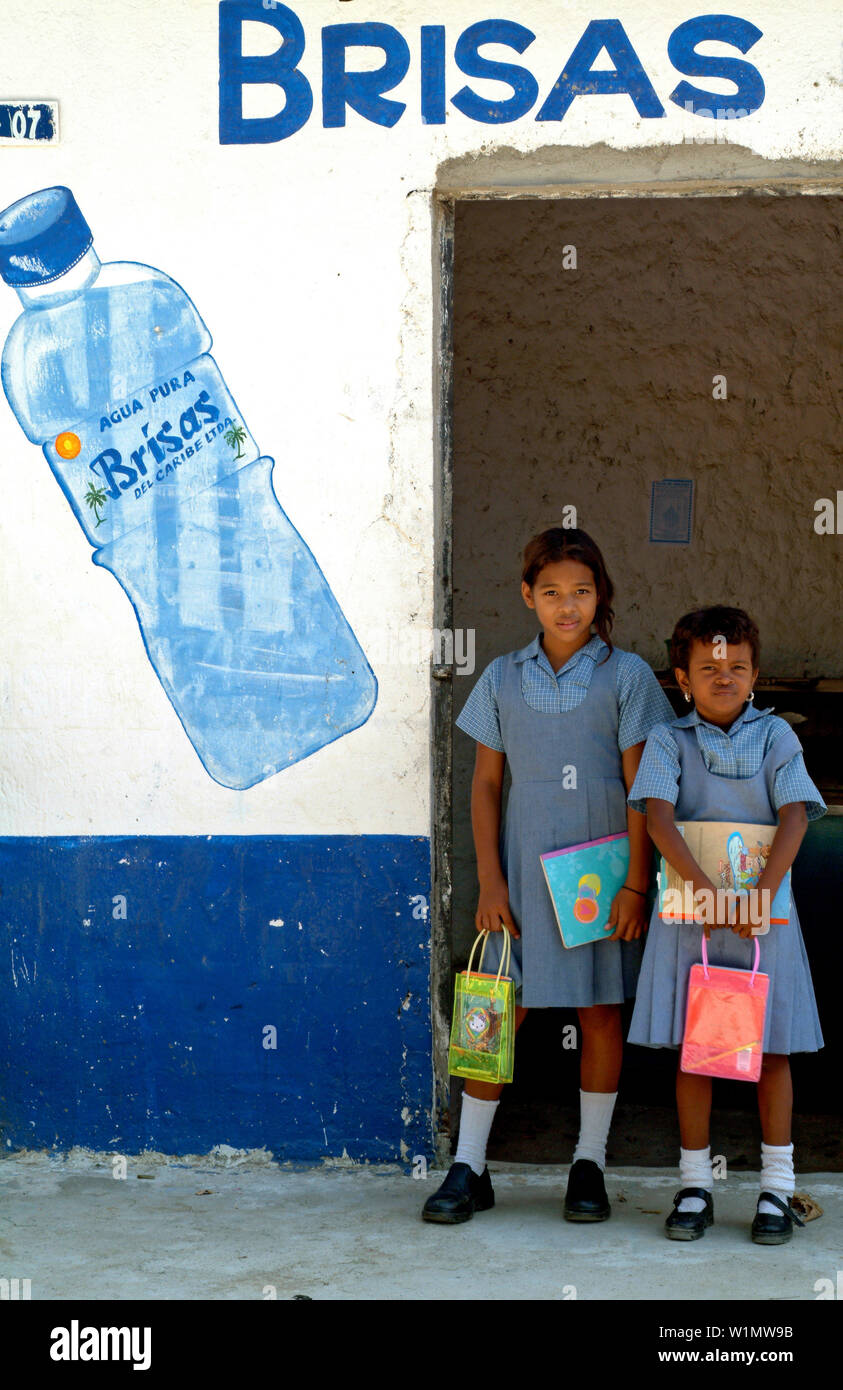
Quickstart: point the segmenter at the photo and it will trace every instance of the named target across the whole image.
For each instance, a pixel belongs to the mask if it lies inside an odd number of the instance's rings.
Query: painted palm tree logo
[[[89,487],[84,499],[88,506],[93,509],[97,528],[101,524],[104,518],[99,515],[99,508],[104,507],[106,502],[106,493],[104,489],[96,486],[92,481],[89,485]]]
[[[247,437],[245,429],[240,424],[234,424],[225,433],[223,437],[226,443],[233,448],[236,446],[238,451],[235,456],[235,460],[239,460],[244,456],[240,446],[245,442]]]

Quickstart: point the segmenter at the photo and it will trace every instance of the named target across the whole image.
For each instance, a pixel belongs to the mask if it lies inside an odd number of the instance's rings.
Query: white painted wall
[[[0,149],[0,200],[3,206],[39,187],[62,182],[73,188],[103,260],[136,259],[160,267],[184,285],[213,331],[215,356],[259,445],[277,460],[274,483],[280,502],[314,551],[381,682],[378,704],[367,725],[245,793],[224,789],[206,775],[147,660],[128,600],[112,576],[92,566],[89,547],[39,451],[26,441],[4,400],[0,400],[0,622],[2,629],[0,772],[3,834],[429,833],[429,680],[426,662],[386,664],[377,651],[378,633],[431,625],[433,580],[433,189],[443,162],[505,148],[526,154],[567,146],[598,145],[591,177],[604,178],[605,150],[655,147],[711,134],[710,124],[666,101],[678,79],[665,48],[672,28],[706,7],[620,0],[610,12],[621,19],[668,113],[663,120],[641,120],[628,96],[577,98],[562,125],[537,125],[531,114],[511,125],[480,126],[451,109],[446,127],[424,127],[418,114],[418,32],[420,24],[447,24],[450,96],[467,80],[453,67],[453,43],[467,24],[501,15],[526,25],[538,36],[521,61],[537,75],[543,100],[589,20],[604,15],[599,5],[539,0],[421,2],[417,0],[300,0],[291,6],[305,24],[308,46],[302,67],[316,91],[315,111],[302,131],[277,145],[221,147],[218,142],[218,9],[216,0],[4,0],[0,17],[0,97],[51,96],[61,102],[61,143],[54,148]],[[765,35],[746,57],[761,69],[768,93],[759,112],[735,124],[735,142],[764,158],[794,164],[840,157],[840,54],[836,2],[813,0],[804,5],[740,0],[731,11],[755,23]],[[350,112],[345,130],[321,126],[319,38],[323,24],[384,21],[402,29],[415,54],[411,73],[395,93],[409,108],[393,130],[376,127]],[[14,291],[1,287],[0,330],[5,336],[17,312]]]

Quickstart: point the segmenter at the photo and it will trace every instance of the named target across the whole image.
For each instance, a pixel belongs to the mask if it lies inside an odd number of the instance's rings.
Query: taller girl
[[[569,1221],[600,1221],[611,1214],[603,1177],[606,1143],[616,1097],[622,1057],[620,1004],[636,990],[651,864],[645,816],[626,805],[649,730],[673,713],[650,668],[637,655],[612,648],[613,587],[597,544],[583,530],[552,528],[533,538],[524,551],[521,590],[525,605],[536,613],[541,630],[525,648],[496,658],[483,672],[457,720],[457,726],[477,740],[471,806],[479,885],[476,929],[512,934],[512,974],[516,984],[516,1027],[531,1007],[577,1007],[581,1032],[580,1129],[563,1211]],[[569,949],[563,947],[540,864],[540,854],[628,830],[631,839],[628,880],[613,901],[606,940]],[[424,1205],[424,1219],[451,1223],[464,1221],[495,1203],[484,1154],[502,1086],[468,1080],[464,1086],[458,1149],[444,1184]],[[497,970],[501,938],[491,936],[483,970]],[[507,759],[513,779],[502,827],[502,785]]]

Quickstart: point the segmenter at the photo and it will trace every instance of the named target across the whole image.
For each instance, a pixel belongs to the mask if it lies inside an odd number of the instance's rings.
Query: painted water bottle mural
[[[188,295],[173,279],[152,267],[130,262],[100,263],[92,244],[92,235],[69,188],[53,187],[31,194],[0,213],[0,274],[18,293],[25,309],[10,331],[2,356],[2,383],[9,402],[27,438],[39,444],[94,550],[93,561],[115,575],[132,601],[150,660],[207,772],[225,787],[247,789],[366,722],[377,699],[376,679],[319,566],[275,499],[271,481],[273,459],[261,454],[210,354],[212,337]]]

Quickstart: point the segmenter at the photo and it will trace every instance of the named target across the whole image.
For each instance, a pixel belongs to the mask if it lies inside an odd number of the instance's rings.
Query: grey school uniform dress
[[[482,675],[456,721],[459,727],[485,745],[506,753],[512,781],[501,831],[500,851],[512,912],[522,936],[512,940],[512,974],[518,1002],[528,1007],[579,1006],[620,1002],[634,994],[643,943],[604,941],[568,949],[563,946],[540,862],[543,853],[627,830],[627,810],[621,751],[644,740],[652,726],[673,712],[650,668],[636,655],[614,649],[606,662],[607,644],[595,636],[555,674],[537,636],[526,648],[497,659]],[[502,933],[489,937],[483,970],[498,970]]]
[[[775,825],[781,805],[803,800],[810,820],[823,816],[826,806],[804,766],[800,742],[790,727],[769,709],[759,710],[749,704],[727,732],[706,722],[695,711],[651,732],[629,799],[631,806],[644,810],[648,796],[675,802],[675,821],[725,821]],[[692,964],[701,961],[701,925],[664,923],[658,915],[658,901],[653,908],[628,1041],[652,1047],[679,1047],[683,1038],[688,980]],[[810,971],[796,908],[792,902],[788,924],[772,924],[768,933],[760,936],[760,970],[770,976],[763,1051],[780,1054],[817,1051],[823,1044]],[[707,951],[710,964],[751,969],[755,944],[727,928],[712,929]],[[740,776],[721,775],[712,769],[718,765],[740,770]]]

